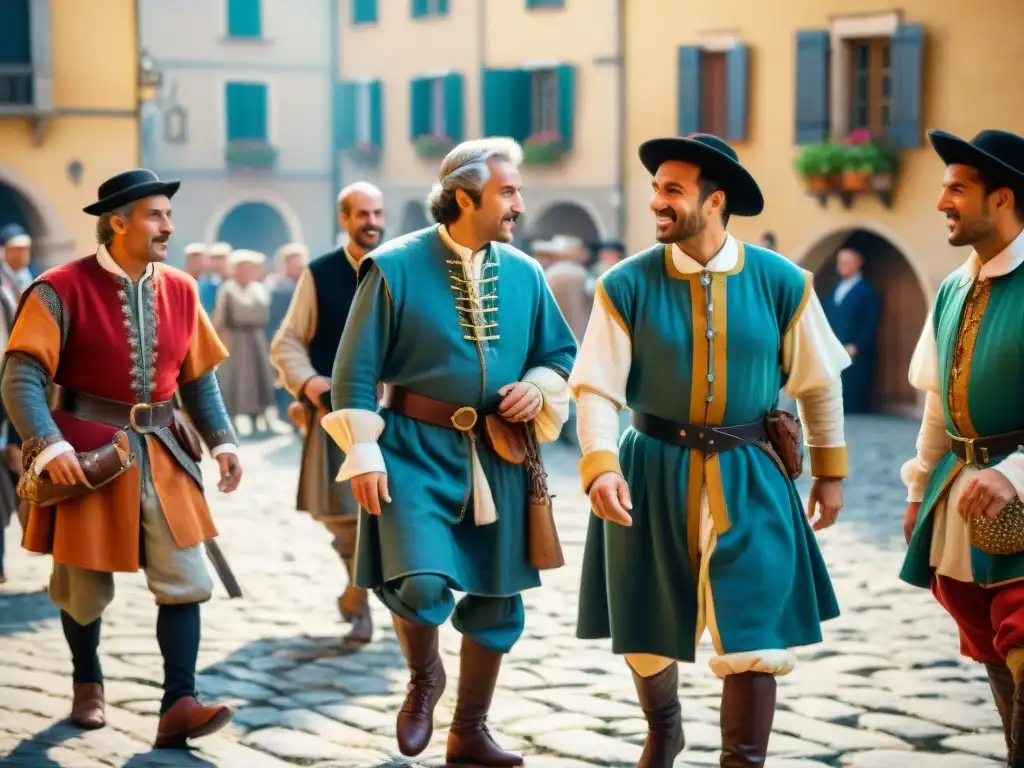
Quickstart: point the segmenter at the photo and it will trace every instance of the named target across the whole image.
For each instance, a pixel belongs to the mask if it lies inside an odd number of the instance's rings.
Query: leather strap
[[[988,465],[996,456],[1012,453],[1019,450],[1024,450],[1024,429],[1018,431],[972,439],[963,438],[951,435],[951,450],[956,457],[967,464],[975,464]]]
[[[707,427],[666,420],[652,415],[633,411],[630,422],[637,430],[660,441],[686,448],[699,450],[710,453],[720,453],[750,443],[766,440],[766,432],[763,420],[742,425],[734,426]]]
[[[479,415],[474,407],[454,405],[422,395],[401,387],[392,386],[386,388],[383,401],[384,407],[398,414],[430,425],[462,431],[471,431],[476,425]]]
[[[146,434],[171,425],[174,415],[174,400],[150,404],[143,403],[135,404],[103,398],[78,391],[63,389],[62,394],[62,409],[81,419],[100,423],[120,428],[130,428],[140,434]]]

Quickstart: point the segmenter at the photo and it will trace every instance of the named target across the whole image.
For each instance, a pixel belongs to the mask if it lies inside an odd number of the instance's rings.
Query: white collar
[[[982,280],[1004,276],[1014,271],[1024,262],[1024,229],[1019,235],[1001,252],[984,264],[982,264],[976,252],[972,252],[966,263],[961,267],[965,280],[974,278]]]
[[[843,278],[839,281],[838,285],[850,286],[851,287],[856,284],[862,280],[862,273],[857,273],[852,276],[847,278]]]
[[[681,250],[676,243],[672,245],[672,258],[674,265],[679,272],[686,274],[693,274],[706,270],[712,272],[728,272],[737,266],[739,255],[739,250],[736,240],[727,232],[724,244],[717,254],[704,266]]]
[[[130,280],[129,276],[125,272],[114,260],[104,245],[98,245],[96,257],[99,264],[103,269],[119,277]],[[154,269],[154,263],[150,262],[139,281],[146,279],[152,276]]]
[[[488,246],[486,245],[481,250],[474,253],[469,248],[458,243],[452,238],[445,225],[439,225],[438,231],[441,239],[447,248],[457,255],[464,261],[469,261],[476,257],[480,256],[486,252]]]

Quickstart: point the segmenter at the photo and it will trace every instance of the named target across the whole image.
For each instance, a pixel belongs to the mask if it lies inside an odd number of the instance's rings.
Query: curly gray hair
[[[475,205],[479,205],[482,195],[482,191],[490,176],[489,160],[495,159],[511,163],[516,166],[522,165],[523,149],[514,139],[506,137],[488,137],[464,142],[452,149],[442,162],[439,174],[439,182],[435,184],[428,199],[428,205],[431,216],[437,223],[447,225],[457,220],[460,212],[455,193],[461,189],[468,195]]]

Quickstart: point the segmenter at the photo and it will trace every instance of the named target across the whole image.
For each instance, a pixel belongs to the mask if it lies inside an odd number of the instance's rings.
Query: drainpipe
[[[478,131],[482,136],[483,130],[482,120],[483,110],[483,86],[484,70],[486,66],[487,60],[486,54],[487,50],[487,27],[486,4],[487,0],[478,0],[477,4],[478,12],[478,69],[480,104],[477,117],[481,124]]]
[[[335,202],[343,186],[342,171],[339,156],[339,149],[336,144],[337,128],[335,124],[338,107],[338,96],[336,84],[341,78],[340,39],[342,33],[340,23],[340,0],[326,0],[329,8],[330,21],[329,25],[330,35],[330,74],[328,83],[330,111],[329,115],[332,181],[332,202],[333,236],[328,250],[333,250],[340,228]]]
[[[142,0],[135,0],[134,4],[135,24],[135,37],[136,47],[134,61],[134,78],[135,104],[134,115],[136,124],[137,142],[137,167],[143,167],[143,142],[142,119],[142,108],[140,86],[140,58],[143,47],[141,15],[141,6]]]
[[[627,226],[627,212],[625,199],[626,149],[628,121],[627,116],[627,85],[625,52],[626,44],[626,0],[612,0],[615,2],[616,32],[617,97],[618,108],[617,121],[615,182],[616,208],[616,226],[619,240],[625,241]]]

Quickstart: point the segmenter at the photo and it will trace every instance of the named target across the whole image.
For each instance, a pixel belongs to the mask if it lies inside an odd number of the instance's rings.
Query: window
[[[373,24],[377,22],[377,0],[350,0],[351,4],[352,20],[352,25]]]
[[[228,38],[261,38],[261,0],[227,0],[227,24]]]
[[[33,103],[33,75],[30,14],[29,0],[0,0],[0,63],[0,104],[13,105],[29,105]]]
[[[701,54],[700,77],[700,101],[699,128],[701,132],[723,137],[727,135],[727,102],[728,94],[727,61],[725,51],[715,52],[704,50]]]
[[[560,8],[564,7],[564,0],[526,0],[526,6],[528,9],[541,8]]]
[[[531,81],[531,133],[535,134],[546,133],[558,133],[559,128],[558,115],[558,82],[555,70],[537,70],[532,73]]]
[[[749,49],[742,41],[730,35],[719,39],[707,39],[703,44],[683,46],[678,50],[678,75],[677,129],[680,136],[698,132],[713,134],[729,141],[746,141],[748,137],[748,117]]]
[[[411,0],[411,10],[413,18],[420,18],[432,16],[442,16],[448,14],[448,0]]]
[[[432,78],[430,82],[429,111],[429,135],[437,137],[447,137],[446,114],[445,83],[443,78]]]
[[[242,141],[266,143],[268,139],[267,85],[254,83],[229,82],[226,86],[226,130],[228,142]]]
[[[360,82],[356,90],[355,121],[355,138],[357,144],[370,144],[372,139],[371,103],[370,82]]]
[[[849,68],[849,130],[868,129],[875,136],[885,136],[889,133],[892,84],[891,50],[891,37],[847,40]]]

